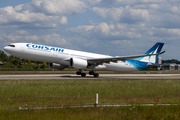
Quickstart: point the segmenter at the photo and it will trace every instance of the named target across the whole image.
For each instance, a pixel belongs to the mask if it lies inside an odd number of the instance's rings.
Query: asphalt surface
[[[179,79],[180,81],[180,74],[100,74],[98,78],[94,78],[92,75],[88,75],[87,73],[86,77],[81,77],[80,75],[70,74],[33,74],[29,75],[30,74],[26,75],[0,75],[0,80],[52,80],[75,79],[122,79],[122,80],[124,79],[128,79],[133,80],[140,79],[144,80],[142,79],[154,80],[161,79],[159,80],[170,79]]]

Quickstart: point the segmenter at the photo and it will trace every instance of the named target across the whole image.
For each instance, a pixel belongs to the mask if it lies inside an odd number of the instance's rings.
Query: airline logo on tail
[[[148,69],[148,66],[146,65],[151,64],[155,64],[158,57],[158,55],[154,55],[150,56],[142,57],[136,59],[130,60],[125,61],[129,63],[135,67],[139,70],[144,70]],[[159,42],[157,43],[145,53],[145,55],[150,54],[156,54],[160,53],[164,44],[165,43],[161,43]]]
[[[164,44],[165,43],[161,43],[159,42],[157,43],[145,53],[145,55],[150,54],[155,54],[160,53]],[[136,60],[144,62],[155,63],[158,57],[158,55],[154,55],[152,56],[148,56],[135,59]]]

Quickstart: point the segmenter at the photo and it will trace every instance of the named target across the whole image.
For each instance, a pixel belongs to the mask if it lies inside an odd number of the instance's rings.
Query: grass
[[[139,106],[135,107],[129,107],[101,108],[74,108],[56,109],[36,110],[14,111],[0,111],[0,119],[3,120],[12,120],[16,119],[21,120],[57,120],[61,119],[62,120],[66,120],[70,119],[77,120],[81,119],[82,120],[101,120],[99,119],[106,120],[117,119],[117,120],[121,119],[122,120],[168,120],[179,120],[180,116],[180,107],[178,106],[164,106],[150,107],[146,107]]]
[[[175,103],[180,104],[180,80],[31,80],[23,80],[15,81],[7,80],[5,81],[0,81],[0,118],[6,119],[14,119],[18,118],[23,119],[28,119],[29,115],[31,120],[36,117],[46,119],[51,118],[58,119],[58,117],[62,117],[65,119],[72,119],[73,117],[77,117],[77,119],[82,119],[86,118],[93,119],[102,119],[111,118],[118,119],[118,116],[123,119],[133,119],[137,118],[142,119],[148,119],[146,118],[154,119],[159,118],[163,119],[167,119],[171,118],[173,119],[180,118],[180,106],[171,106],[141,107],[129,107],[107,108],[81,108],[67,109],[39,110],[17,111],[4,111],[4,108],[17,108],[21,106],[39,106],[43,105],[52,106],[62,105],[83,104],[91,104],[95,103],[95,94],[98,93],[99,95],[99,103],[169,103],[173,104]],[[23,118],[20,117],[23,113]]]

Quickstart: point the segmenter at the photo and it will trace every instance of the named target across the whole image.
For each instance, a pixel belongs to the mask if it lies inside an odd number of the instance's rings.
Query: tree
[[[8,62],[10,62],[13,58],[14,60],[14,56],[12,55],[11,54],[8,58]]]
[[[10,62],[14,65],[18,65],[19,64],[19,60],[15,58],[13,60],[12,58]]]
[[[45,69],[46,67],[46,62],[43,62],[43,63],[40,68]]]
[[[176,60],[177,59],[173,59],[169,60],[162,60],[163,65],[165,63],[173,63],[180,64],[180,61]]]
[[[0,50],[0,58],[3,62],[7,61],[6,62],[8,61],[8,56],[4,53],[5,52]]]

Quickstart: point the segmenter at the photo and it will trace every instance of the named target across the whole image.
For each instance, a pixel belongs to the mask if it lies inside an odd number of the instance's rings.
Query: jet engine
[[[88,65],[88,64],[87,60],[76,58],[71,58],[70,61],[70,67],[73,67],[79,69],[86,69]]]
[[[50,67],[53,69],[57,69],[62,70],[67,67],[65,66],[60,64],[54,63],[50,63],[49,66]]]

